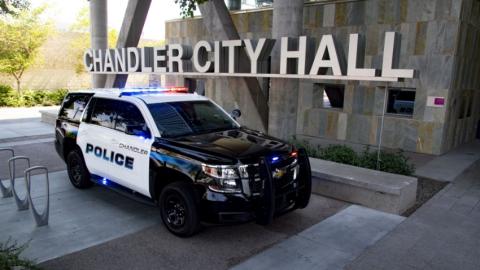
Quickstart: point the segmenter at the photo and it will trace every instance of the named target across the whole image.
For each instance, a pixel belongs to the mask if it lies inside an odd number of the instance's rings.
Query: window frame
[[[82,117],[83,113],[88,109],[91,99],[92,101],[93,94],[85,93],[70,93],[63,99],[61,107],[58,113],[58,118],[62,120],[69,121],[75,123],[80,123],[83,118]],[[78,98],[77,100],[83,97],[87,99],[84,107],[82,111],[78,110],[77,113],[80,112],[80,117],[79,115],[78,119],[68,117],[63,115],[66,109],[65,106],[65,102],[67,98],[71,97],[73,96],[77,96]]]
[[[415,113],[415,106],[417,95],[416,96],[417,90],[416,88],[398,87],[389,87],[383,91],[387,91],[386,99],[384,101],[384,108],[384,112],[385,116],[397,117],[404,118],[413,118]],[[415,93],[413,102],[413,106],[412,113],[410,114],[395,113],[389,112],[389,106],[390,92],[393,91],[398,91],[403,92],[401,91],[409,92],[413,92]]]

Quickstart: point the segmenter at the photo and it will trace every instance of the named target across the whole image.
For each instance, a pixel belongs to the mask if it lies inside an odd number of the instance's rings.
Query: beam
[[[117,48],[136,47],[138,46],[143,29],[150,6],[152,0],[129,0],[124,17],[122,25],[117,42],[116,46]],[[114,75],[108,75],[105,84],[105,88],[123,88],[125,85],[128,78],[128,74],[118,74]]]
[[[263,92],[257,79],[255,78],[246,77],[242,78],[232,78],[228,79],[228,84],[234,86],[229,88],[239,105],[242,110],[247,112],[252,117],[249,119],[251,128],[256,128],[263,131],[267,131],[268,123],[268,100]],[[210,0],[199,6],[202,16],[203,25],[209,32],[212,39],[216,41],[225,40],[238,40],[240,38],[229,12],[223,0]],[[241,49],[239,57],[240,67],[250,67],[249,59],[244,49]],[[241,91],[244,89],[248,89],[248,91]],[[242,103],[238,102],[242,98]]]

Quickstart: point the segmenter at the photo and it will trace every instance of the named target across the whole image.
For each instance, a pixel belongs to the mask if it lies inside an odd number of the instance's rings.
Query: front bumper
[[[303,179],[302,176],[311,175],[308,173],[302,172],[302,170],[310,170],[310,167],[301,167],[298,172],[301,174],[294,178],[293,173],[294,168],[289,162],[288,165],[282,164],[276,167],[267,165],[263,171],[250,180],[247,194],[243,193],[220,193],[207,189],[203,194],[201,204],[201,211],[205,221],[216,223],[237,223],[246,222],[257,219],[267,213],[272,216],[278,216],[296,208],[296,203],[305,188],[305,183],[312,179]],[[275,172],[288,166],[287,172],[280,177],[274,178]],[[266,183],[271,180],[274,187],[269,189]]]

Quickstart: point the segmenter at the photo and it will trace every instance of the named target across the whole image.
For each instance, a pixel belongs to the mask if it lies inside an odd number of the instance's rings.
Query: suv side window
[[[128,102],[118,101],[117,110],[117,115],[115,123],[115,129],[125,133],[127,126],[137,126],[144,127],[146,124],[144,119],[139,109],[135,105]]]
[[[95,101],[94,107],[92,113],[90,123],[104,127],[110,128],[114,128],[115,112],[116,112],[115,105],[115,101],[106,99],[99,98],[91,101]]]
[[[113,129],[123,132],[127,131],[126,130],[127,126],[134,126],[145,127],[146,123],[139,109],[133,104],[128,102],[117,100],[111,100],[99,98],[94,98],[91,103],[93,104],[93,109],[89,123]]]
[[[61,109],[59,115],[60,118],[62,118],[74,121],[80,121],[80,118],[86,106],[92,95],[90,94],[70,94],[65,97],[65,98]]]

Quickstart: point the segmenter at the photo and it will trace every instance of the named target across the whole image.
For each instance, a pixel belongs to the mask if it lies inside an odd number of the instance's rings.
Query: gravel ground
[[[418,178],[417,196],[415,205],[402,214],[407,217],[414,213],[416,210],[429,200],[437,193],[445,187],[448,183],[425,178]]]

